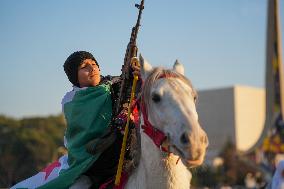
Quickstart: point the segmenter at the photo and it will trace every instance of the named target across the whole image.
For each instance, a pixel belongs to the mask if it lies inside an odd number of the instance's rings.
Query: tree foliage
[[[63,138],[66,124],[62,115],[43,117],[25,118],[19,120],[1,115],[0,116],[0,187],[9,187],[9,186],[33,175],[44,168],[49,163],[50,163],[57,158],[57,151],[60,146],[63,146]]]

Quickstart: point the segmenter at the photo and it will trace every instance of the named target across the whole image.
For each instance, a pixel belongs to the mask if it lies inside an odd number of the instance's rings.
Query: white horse
[[[126,186],[127,189],[190,189],[191,174],[189,168],[197,166],[203,163],[208,143],[207,135],[201,127],[198,121],[198,115],[196,109],[196,103],[197,93],[193,88],[190,81],[184,77],[184,67],[176,61],[172,70],[166,70],[159,67],[153,68],[140,54],[141,74],[144,83],[142,91],[142,112],[140,124],[141,126],[141,157],[138,166],[129,177]],[[166,152],[162,151],[161,146],[165,149]]]

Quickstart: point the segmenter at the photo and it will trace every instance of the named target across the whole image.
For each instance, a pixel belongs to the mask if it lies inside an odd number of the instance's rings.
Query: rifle
[[[118,115],[122,109],[123,107],[127,107],[129,102],[131,91],[133,77],[132,72],[133,71],[130,64],[131,64],[131,60],[132,58],[137,56],[137,53],[138,49],[136,43],[137,35],[139,30],[142,11],[144,8],[144,0],[141,0],[140,5],[135,3],[135,7],[139,9],[139,12],[137,20],[135,25],[132,29],[132,30],[129,43],[128,43],[124,59],[124,63],[122,66],[121,82],[118,99],[116,101],[114,109],[115,114],[113,115]]]

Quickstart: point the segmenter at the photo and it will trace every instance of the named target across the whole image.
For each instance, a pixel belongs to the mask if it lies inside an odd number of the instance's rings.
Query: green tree
[[[19,120],[2,116],[0,116],[0,156],[1,154],[0,163],[0,187],[8,187],[13,184],[33,175],[45,167],[47,164],[52,162],[59,147],[63,145],[63,138],[65,127],[64,117],[61,115],[56,116],[42,117],[27,118]]]

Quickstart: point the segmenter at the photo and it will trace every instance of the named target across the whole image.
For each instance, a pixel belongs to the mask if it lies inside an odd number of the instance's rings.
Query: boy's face
[[[90,59],[85,59],[81,65],[79,66],[78,71],[78,79],[80,87],[86,87],[95,86],[99,84],[100,82],[100,72],[99,68],[94,60]]]

